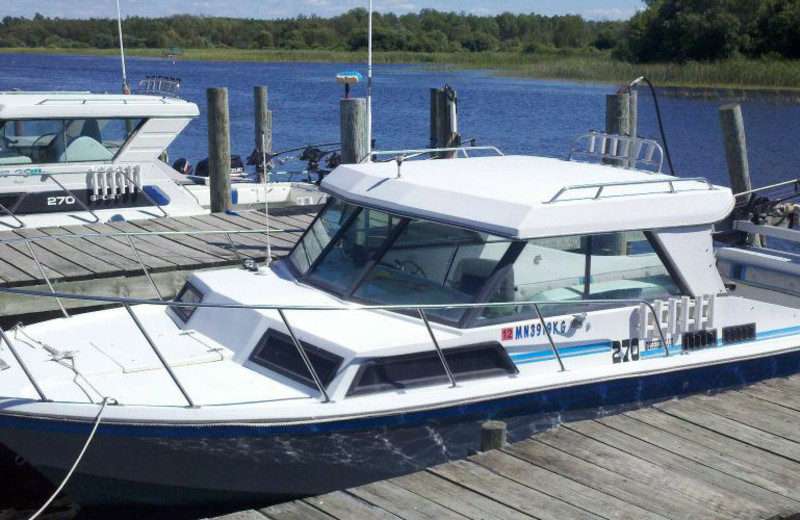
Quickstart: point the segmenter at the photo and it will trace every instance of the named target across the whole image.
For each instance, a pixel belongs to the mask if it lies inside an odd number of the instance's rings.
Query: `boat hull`
[[[104,423],[65,491],[83,505],[140,504],[176,505],[251,502],[263,505],[302,496],[315,495],[417,471],[436,464],[463,458],[480,446],[480,423],[488,419],[503,419],[509,424],[509,441],[517,441],[564,421],[607,415],[673,397],[740,386],[771,377],[784,376],[800,372],[800,351],[708,366],[594,382],[430,410],[329,422],[275,426],[235,424],[151,426]],[[0,441],[26,458],[54,482],[60,481],[85,441],[91,425],[0,414]]]

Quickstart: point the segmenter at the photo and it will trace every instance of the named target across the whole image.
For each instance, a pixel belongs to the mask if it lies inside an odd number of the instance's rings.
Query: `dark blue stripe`
[[[650,401],[753,383],[766,378],[785,376],[800,372],[800,351],[757,359],[741,361],[651,375],[637,376],[558,389],[547,390],[471,404],[459,405],[436,410],[400,413],[384,417],[342,420],[329,423],[283,426],[236,426],[214,425],[182,428],[153,426],[129,426],[104,423],[99,427],[98,434],[102,436],[185,438],[230,437],[259,437],[281,435],[333,434],[350,430],[365,430],[404,427],[417,427],[425,425],[526,416],[532,419],[544,413],[562,413]],[[87,435],[91,425],[51,421],[0,414],[0,426]]]

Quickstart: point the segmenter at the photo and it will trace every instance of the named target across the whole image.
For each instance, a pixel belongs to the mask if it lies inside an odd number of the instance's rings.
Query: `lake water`
[[[458,91],[460,132],[466,138],[476,137],[479,144],[493,144],[510,153],[565,157],[576,134],[604,127],[605,95],[616,91],[616,85],[496,77],[485,71],[432,71],[413,66],[376,66],[374,84],[374,133],[379,149],[428,147],[429,88],[450,84]],[[170,148],[171,158],[187,157],[194,163],[206,156],[205,88],[224,85],[229,89],[233,153],[247,155],[253,148],[253,85],[267,85],[273,118],[274,150],[315,143],[339,140],[338,101],[343,91],[333,78],[338,71],[366,69],[361,64],[244,63],[196,62],[158,59],[128,59],[128,73],[132,84],[152,73],[183,78],[182,97],[198,104],[202,113]],[[718,184],[729,184],[717,108],[728,101],[661,97],[664,124],[677,173],[682,176],[704,176]],[[797,152],[800,132],[800,105],[759,100],[742,102],[748,138],[753,185],[760,186],[800,176],[800,156]],[[120,88],[119,61],[115,58],[0,54],[0,90],[82,90],[118,92]],[[21,503],[22,488],[31,486],[30,481],[6,475],[12,482],[0,480],[0,489],[12,490],[10,494],[0,492],[0,518],[7,506],[32,507],[41,502],[49,491],[43,486]],[[657,136],[657,126],[651,97],[640,91],[640,135]],[[356,87],[354,95],[363,95],[363,86]],[[9,504],[10,495],[18,502]],[[90,515],[102,519],[104,514]]]
[[[565,157],[573,137],[588,130],[604,128],[605,95],[616,91],[617,85],[498,77],[486,71],[432,71],[413,66],[376,66],[374,70],[374,135],[379,149],[428,147],[429,88],[451,84],[459,93],[459,130],[465,138],[477,137],[478,144],[495,144],[505,152]],[[233,153],[246,155],[254,148],[252,86],[267,85],[273,118],[274,150],[338,140],[338,102],[343,88],[335,83],[335,73],[346,70],[366,70],[363,64],[248,63],[201,62],[134,58],[127,61],[130,84],[155,73],[183,78],[182,97],[200,105],[201,114],[170,147],[170,158],[186,157],[194,164],[207,155],[205,88],[225,85],[229,90]],[[729,184],[717,108],[728,100],[675,98],[660,97],[668,142],[677,173],[682,176],[704,176],[716,183]],[[800,176],[800,105],[761,100],[742,102],[748,140],[751,171],[754,187]],[[0,90],[83,90],[116,92],[120,90],[120,66],[118,58],[0,54]],[[644,89],[640,90],[640,135],[656,137],[658,133],[651,96]],[[354,95],[363,95],[365,89],[360,85],[354,88]]]

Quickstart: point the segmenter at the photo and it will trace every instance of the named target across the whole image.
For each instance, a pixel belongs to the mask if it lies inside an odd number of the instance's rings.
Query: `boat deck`
[[[0,285],[48,292],[46,276],[58,292],[139,298],[154,298],[155,292],[142,268],[143,263],[164,298],[172,298],[192,271],[236,265],[238,260],[225,233],[199,234],[139,235],[131,237],[135,252],[125,236],[51,239],[30,242],[34,256],[25,242],[0,243]],[[224,213],[120,222],[0,231],[0,241],[41,236],[190,231],[237,231],[266,229],[264,212],[251,210],[228,214]],[[287,231],[270,235],[272,256],[285,256],[317,213],[318,207],[303,207],[270,211],[270,228]],[[0,292],[0,315],[8,317],[58,310],[58,303],[53,299]],[[267,236],[259,233],[229,235],[240,257],[264,262],[267,252]],[[95,304],[74,300],[61,300],[67,310]]]
[[[317,520],[366,518],[379,519],[599,519],[775,518],[800,512],[800,428],[800,374],[787,378],[769,380],[742,389],[669,401],[644,409],[580,422],[568,423],[524,441],[410,475],[316,497],[228,515],[218,520],[294,519]]]

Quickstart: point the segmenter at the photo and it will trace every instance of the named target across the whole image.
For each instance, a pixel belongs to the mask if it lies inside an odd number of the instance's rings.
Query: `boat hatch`
[[[442,384],[448,382],[448,376],[445,371],[441,360],[436,351],[430,351],[368,360],[361,365],[346,396],[355,396],[393,390],[400,390],[417,387]],[[456,382],[474,379],[517,374],[518,370],[502,346],[496,342],[444,349],[443,354]]]

